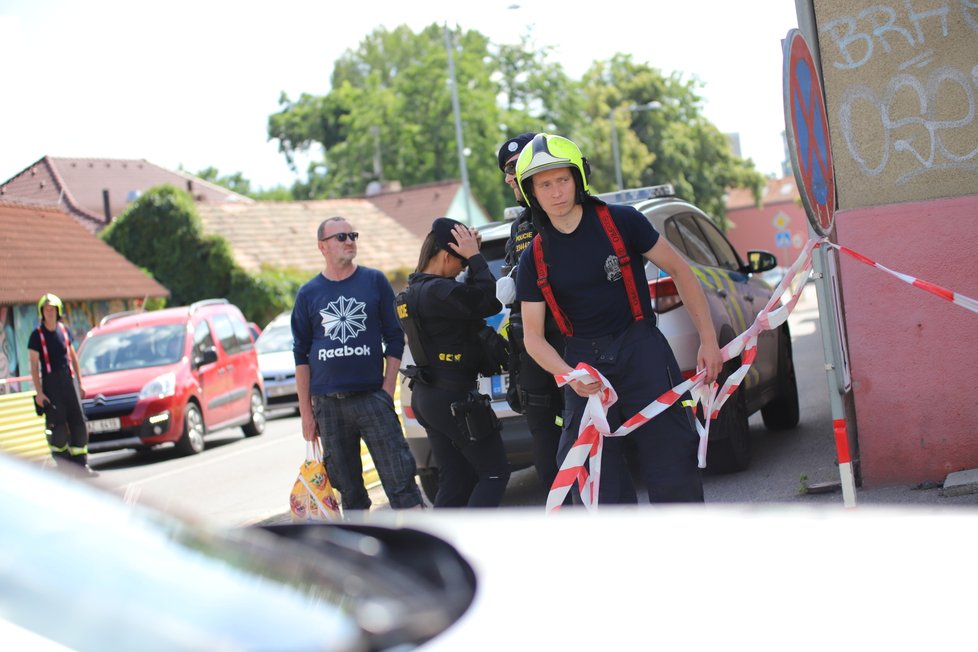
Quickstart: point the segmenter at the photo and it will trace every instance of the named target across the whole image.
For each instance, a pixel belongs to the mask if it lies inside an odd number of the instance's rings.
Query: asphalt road
[[[92,481],[133,503],[145,504],[208,524],[232,526],[288,520],[288,496],[305,453],[298,418],[287,412],[270,414],[267,430],[261,437],[245,438],[238,428],[210,433],[205,451],[198,455],[179,458],[172,449],[160,449],[144,453],[121,452],[93,454],[91,463],[102,475]],[[797,429],[771,434],[763,426],[759,413],[750,418],[754,460],[747,471],[726,475],[704,473],[706,501],[713,504],[811,504],[843,506],[832,428],[832,421],[814,288],[809,284],[790,318],[800,399],[801,421]],[[978,504],[978,494],[944,497],[938,487],[899,486],[856,490],[856,504],[914,504],[938,506],[972,506]],[[513,473],[503,506],[543,510],[547,490],[539,483],[532,468]],[[370,489],[375,511],[389,509],[381,486]],[[824,488],[822,493],[805,489]]]

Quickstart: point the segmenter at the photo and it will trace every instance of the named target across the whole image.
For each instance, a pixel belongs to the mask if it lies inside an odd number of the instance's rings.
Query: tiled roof
[[[430,230],[433,220],[439,217],[449,215],[449,211],[458,194],[462,191],[462,184],[458,181],[452,180],[421,185],[394,192],[388,192],[364,198],[393,218],[410,231],[423,240]]]
[[[777,179],[769,179],[763,192],[762,205],[774,204],[794,201],[798,198],[799,194],[794,177],[790,176]],[[753,195],[750,190],[742,188],[735,188],[729,192],[725,204],[727,211],[732,210],[756,207]]]
[[[323,200],[287,202],[256,202],[248,204],[220,204],[198,203],[197,208],[206,232],[221,234],[229,243],[239,264],[248,271],[258,271],[263,264],[275,267],[307,270],[313,273],[323,270],[324,260],[317,247],[316,232],[319,225],[326,218],[340,216],[347,218],[359,233],[357,263],[385,271],[412,270],[416,267],[422,240],[364,198]]]
[[[254,200],[183,172],[169,170],[144,160],[67,158],[45,156],[0,186],[0,200],[18,200],[62,206],[92,232],[106,225],[104,198],[103,191],[108,191],[109,209],[113,218],[121,214],[129,203],[141,193],[154,186],[169,184],[190,192],[196,200],[214,202],[228,201],[248,203]]]
[[[80,301],[169,296],[169,291],[147,275],[96,236],[86,231],[79,223],[60,208],[24,202],[0,201],[0,304],[10,305],[35,302],[43,293],[52,292],[65,301]]]

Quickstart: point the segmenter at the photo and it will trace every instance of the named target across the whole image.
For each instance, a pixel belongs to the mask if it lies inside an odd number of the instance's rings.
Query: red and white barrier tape
[[[578,437],[562,464],[548,495],[547,512],[553,512],[560,508],[571,486],[576,482],[584,505],[589,509],[597,509],[600,483],[600,467],[603,438],[624,436],[646,423],[669,407],[688,391],[696,404],[701,404],[706,423],[697,425],[700,441],[698,460],[699,468],[705,468],[710,422],[716,418],[725,401],[733,394],[748,372],[756,356],[757,337],[762,331],[775,329],[785,322],[800,298],[806,283],[798,283],[786,303],[781,300],[798,274],[811,270],[813,250],[824,243],[858,260],[887,272],[912,285],[978,314],[978,301],[929,282],[894,271],[848,248],[830,242],[825,238],[809,240],[796,261],[789,268],[773,292],[771,298],[750,327],[721,349],[721,355],[724,362],[741,355],[741,366],[728,377],[722,387],[704,383],[705,370],[700,370],[688,380],[668,390],[613,432],[607,424],[607,409],[617,401],[617,394],[606,378],[591,366],[583,363],[569,373],[555,376],[559,387],[573,380],[587,378],[602,384],[602,391],[589,397],[581,420]]]
[[[882,270],[907,283],[966,309],[978,315],[978,300],[969,297],[955,292],[938,285],[892,270],[865,256],[846,247],[823,240],[818,244],[824,244],[850,256],[859,261],[876,268]]]

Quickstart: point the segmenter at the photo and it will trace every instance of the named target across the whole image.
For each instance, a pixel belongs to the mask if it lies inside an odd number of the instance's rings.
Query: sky
[[[377,28],[405,24],[416,31],[436,22],[480,31],[496,43],[516,43],[529,25],[535,46],[553,46],[552,62],[560,63],[576,79],[596,60],[606,60],[619,51],[662,71],[700,80],[705,114],[723,133],[739,132],[742,156],[752,159],[763,174],[779,174],[785,156],[781,41],[797,23],[794,0],[752,0],[746,3],[711,0],[662,1],[608,0],[586,4],[535,0],[430,0],[339,3],[329,1],[125,0],[0,0],[0,60],[4,72],[0,97],[0,183],[44,156],[143,159],[165,167],[196,172],[212,165],[223,175],[240,172],[256,187],[290,186],[295,177],[267,133],[268,116],[279,110],[279,95],[327,94],[334,61]]]

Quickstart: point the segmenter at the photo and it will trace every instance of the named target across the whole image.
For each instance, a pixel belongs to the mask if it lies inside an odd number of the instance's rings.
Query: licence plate
[[[121,427],[121,423],[119,418],[110,418],[108,419],[95,420],[87,422],[87,428],[89,433],[99,433],[111,431],[118,431]]]
[[[270,387],[267,388],[267,392],[269,397],[277,397],[285,395],[292,394],[296,393],[295,385],[282,385],[284,386]]]
[[[493,400],[505,399],[509,384],[509,377],[508,373],[503,375],[496,375],[491,378],[491,396]]]

